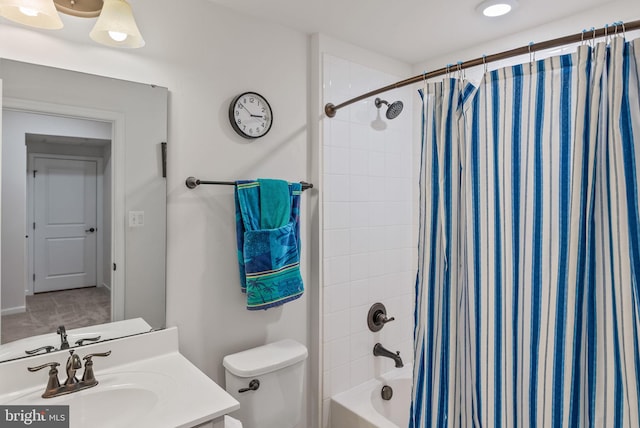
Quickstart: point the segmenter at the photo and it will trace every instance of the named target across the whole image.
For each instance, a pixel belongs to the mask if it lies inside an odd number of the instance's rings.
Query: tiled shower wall
[[[414,265],[416,257],[416,234],[413,227],[414,191],[412,148],[412,100],[418,95],[410,89],[404,88],[379,95],[390,102],[401,100],[405,104],[402,114],[394,120],[385,119],[386,106],[380,110],[380,117],[387,125],[386,130],[375,130],[371,123],[378,117],[373,97],[339,110],[334,118],[323,120],[323,206],[324,218],[323,243],[324,278],[323,291],[323,396],[325,427],[330,397],[395,368],[391,359],[372,356],[372,348],[377,341],[392,351],[399,350],[405,362],[411,363],[412,354]],[[373,69],[325,54],[323,58],[323,101],[337,103],[401,79]],[[384,302],[389,316],[396,319],[375,334],[367,328],[367,313],[374,302]]]

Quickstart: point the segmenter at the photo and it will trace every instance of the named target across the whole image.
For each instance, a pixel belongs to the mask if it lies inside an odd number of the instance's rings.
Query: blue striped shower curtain
[[[609,45],[581,46],[576,53],[488,72],[477,88],[455,78],[428,85],[420,92],[423,100],[423,136],[420,185],[419,268],[416,286],[414,374],[410,427],[640,427],[640,375],[640,127],[640,44],[614,37]]]

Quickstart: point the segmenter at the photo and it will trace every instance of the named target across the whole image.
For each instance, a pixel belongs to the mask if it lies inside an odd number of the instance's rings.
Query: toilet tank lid
[[[306,359],[308,352],[305,346],[294,340],[288,339],[278,341],[230,355],[225,356],[223,360],[223,366],[231,373],[240,377],[252,377],[275,371],[289,366]]]

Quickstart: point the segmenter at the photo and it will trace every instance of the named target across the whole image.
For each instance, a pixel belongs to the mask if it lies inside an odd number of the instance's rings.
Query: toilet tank
[[[286,339],[223,357],[223,364],[225,371],[226,389],[240,404],[240,409],[230,415],[241,420],[244,428],[294,428],[300,422],[304,395],[303,391],[304,385],[305,363],[308,353],[305,346],[291,339]],[[253,380],[259,381],[258,389],[248,389]],[[257,382],[253,382],[254,388]]]

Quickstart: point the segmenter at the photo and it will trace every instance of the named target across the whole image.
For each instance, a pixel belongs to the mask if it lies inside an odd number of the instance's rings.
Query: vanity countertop
[[[47,368],[31,374],[26,368],[54,361],[60,363],[59,376],[61,384],[66,378],[64,367],[69,352],[62,351],[0,364],[0,405],[70,405],[70,427],[81,428],[86,426],[114,428],[118,426],[155,427],[191,427],[220,418],[224,415],[239,408],[239,404],[234,398],[191,363],[178,350],[178,332],[175,327],[150,333],[74,348],[80,357],[90,353],[112,351],[111,356],[94,359],[94,371],[99,384],[94,387],[67,395],[46,399],[40,398],[47,381]]]

